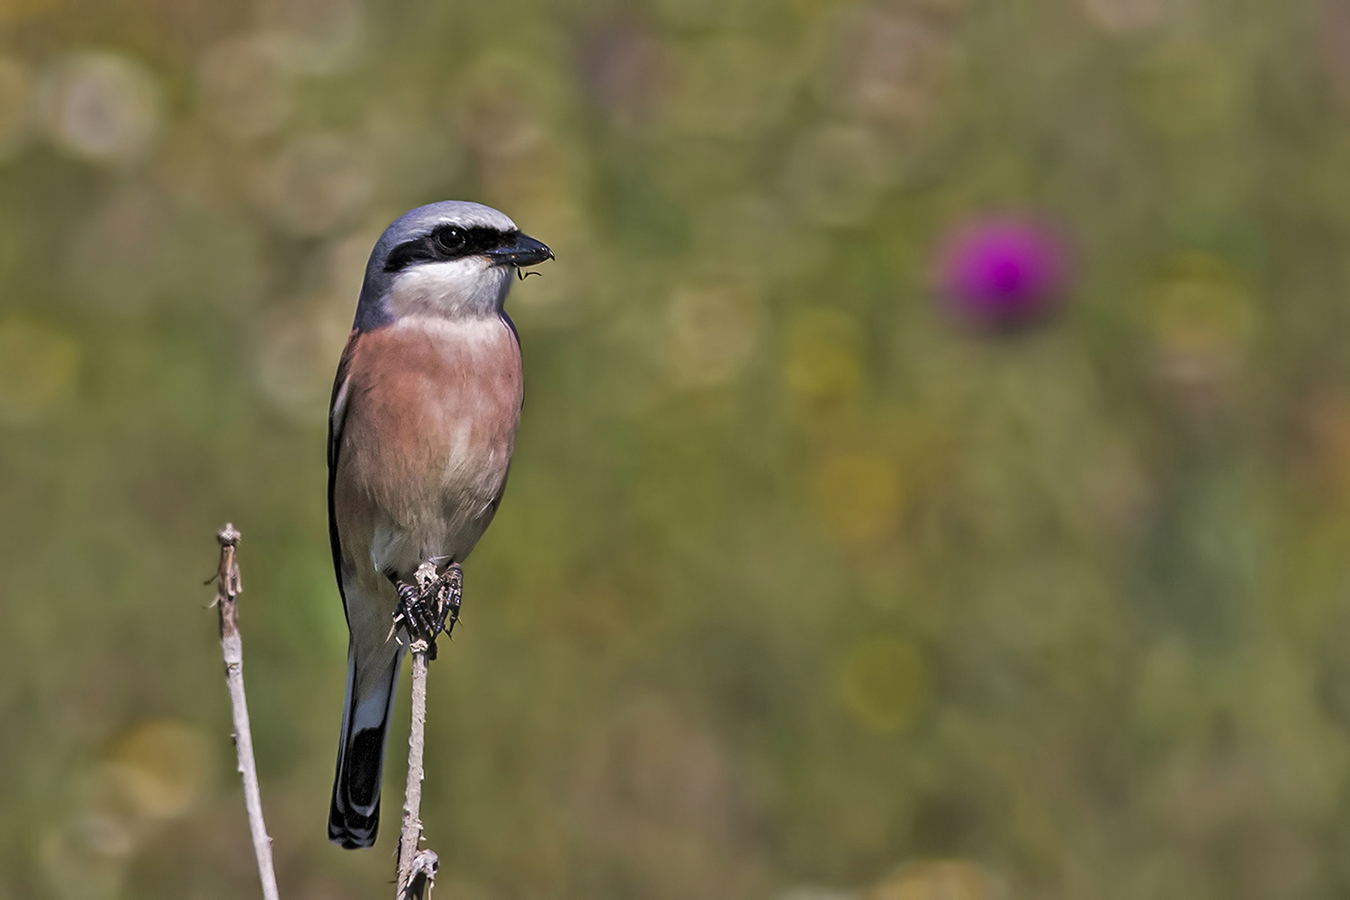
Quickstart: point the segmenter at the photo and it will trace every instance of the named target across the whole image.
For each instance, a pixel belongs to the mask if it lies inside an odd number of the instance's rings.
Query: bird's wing
[[[506,469],[500,486],[488,505],[491,513],[488,518],[489,523],[499,507],[503,498],[509,476],[511,461],[509,458]],[[523,360],[523,349],[520,343],[519,334],[514,322],[504,310],[499,315],[510,331],[515,344],[516,350]],[[523,409],[524,399],[524,394],[522,389],[520,406],[517,411],[518,416]]]
[[[336,577],[346,613],[346,599],[341,566],[342,553],[334,506],[335,485],[343,432],[350,398],[349,383],[349,370],[362,333],[358,330],[353,330],[341,355],[336,374],[330,404],[328,423],[328,442],[327,446],[328,484],[327,494],[330,541]]]

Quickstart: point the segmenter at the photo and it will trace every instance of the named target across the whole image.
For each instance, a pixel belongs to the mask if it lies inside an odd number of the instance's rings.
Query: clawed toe
[[[440,578],[438,596],[443,598],[440,613],[440,629],[448,635],[452,633],[454,625],[458,622],[462,596],[463,573],[460,565],[454,562]]]
[[[411,640],[434,641],[437,630],[435,626],[436,615],[424,598],[417,594],[416,588],[407,593],[401,589],[399,602],[394,617],[395,628],[401,626]]]
[[[399,598],[390,632],[391,638],[401,626],[412,642],[422,641],[426,645],[428,658],[436,659],[436,638],[442,632],[450,634],[459,617],[463,576],[461,566],[452,563],[443,574],[428,582],[419,575],[424,587],[394,581]]]

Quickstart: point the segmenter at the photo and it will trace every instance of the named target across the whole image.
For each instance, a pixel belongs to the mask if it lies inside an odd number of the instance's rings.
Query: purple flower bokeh
[[[947,310],[964,324],[992,330],[1008,330],[1038,321],[1057,308],[1073,282],[1071,251],[1061,232],[1031,215],[1008,214],[984,216],[962,222],[941,240],[935,259],[934,282]]]

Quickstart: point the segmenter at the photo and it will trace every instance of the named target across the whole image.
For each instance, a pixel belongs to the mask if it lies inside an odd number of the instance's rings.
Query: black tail
[[[377,678],[358,677],[354,652],[349,654],[347,692],[328,825],[328,839],[348,849],[371,847],[375,842],[378,830],[381,781],[384,753],[401,655],[397,654],[385,670]]]

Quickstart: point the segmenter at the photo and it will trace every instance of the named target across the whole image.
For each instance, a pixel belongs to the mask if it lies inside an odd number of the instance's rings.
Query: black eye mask
[[[484,254],[515,241],[519,232],[504,232],[493,228],[483,227],[464,228],[459,226],[448,225],[439,227],[426,235],[396,246],[386,257],[384,271],[388,273],[397,272],[415,263],[426,262],[448,261]]]

